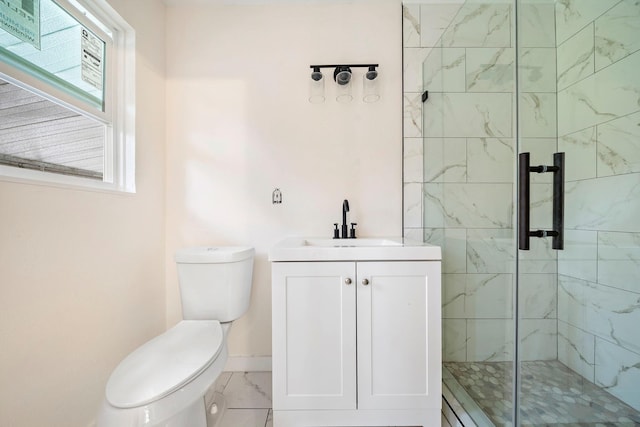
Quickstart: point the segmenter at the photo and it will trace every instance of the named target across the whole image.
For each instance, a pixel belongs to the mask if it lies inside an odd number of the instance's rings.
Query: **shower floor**
[[[521,408],[521,425],[576,427],[599,426],[640,426],[640,413],[613,396],[574,372],[558,361],[534,361],[522,363],[521,374],[522,379]],[[512,405],[512,374],[513,364],[509,362],[445,362],[444,366],[458,383],[475,402],[495,426],[512,426],[511,418]]]

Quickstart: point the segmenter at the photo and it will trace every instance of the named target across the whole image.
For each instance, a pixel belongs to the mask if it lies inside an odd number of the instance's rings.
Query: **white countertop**
[[[316,237],[291,237],[278,242],[269,252],[269,260],[275,262],[298,261],[383,261],[387,260],[400,261],[432,260],[437,261],[441,260],[441,247],[397,237],[364,238],[348,239],[336,239]]]

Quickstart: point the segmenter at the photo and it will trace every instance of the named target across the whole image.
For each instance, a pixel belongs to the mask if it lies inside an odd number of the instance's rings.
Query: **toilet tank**
[[[230,322],[242,316],[249,307],[251,290],[254,253],[254,249],[250,247],[197,247],[178,250],[175,254],[184,320],[217,320],[221,322]]]

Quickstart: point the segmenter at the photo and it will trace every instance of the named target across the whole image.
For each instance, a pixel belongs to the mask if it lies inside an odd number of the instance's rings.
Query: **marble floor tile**
[[[226,400],[226,408],[221,419],[216,427],[273,427],[273,411],[271,407],[271,372],[223,372],[216,382],[215,390],[223,393]],[[213,425],[214,421],[210,420],[208,425]],[[443,422],[443,426],[448,425]]]
[[[227,409],[220,423],[220,427],[266,427],[269,409]]]
[[[226,386],[223,393],[226,399],[228,408],[237,409],[270,409],[272,406],[271,396],[272,390],[271,372],[234,372]]]

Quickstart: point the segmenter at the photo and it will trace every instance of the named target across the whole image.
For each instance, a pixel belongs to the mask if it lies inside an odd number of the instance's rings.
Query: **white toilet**
[[[183,320],[163,334],[142,345],[122,361],[111,375],[106,387],[106,395],[98,420],[98,427],[207,427],[204,396],[222,371],[227,360],[227,336],[232,322],[244,314],[249,307],[252,279],[254,249],[249,247],[199,247],[179,250],[175,255],[182,303]]]

